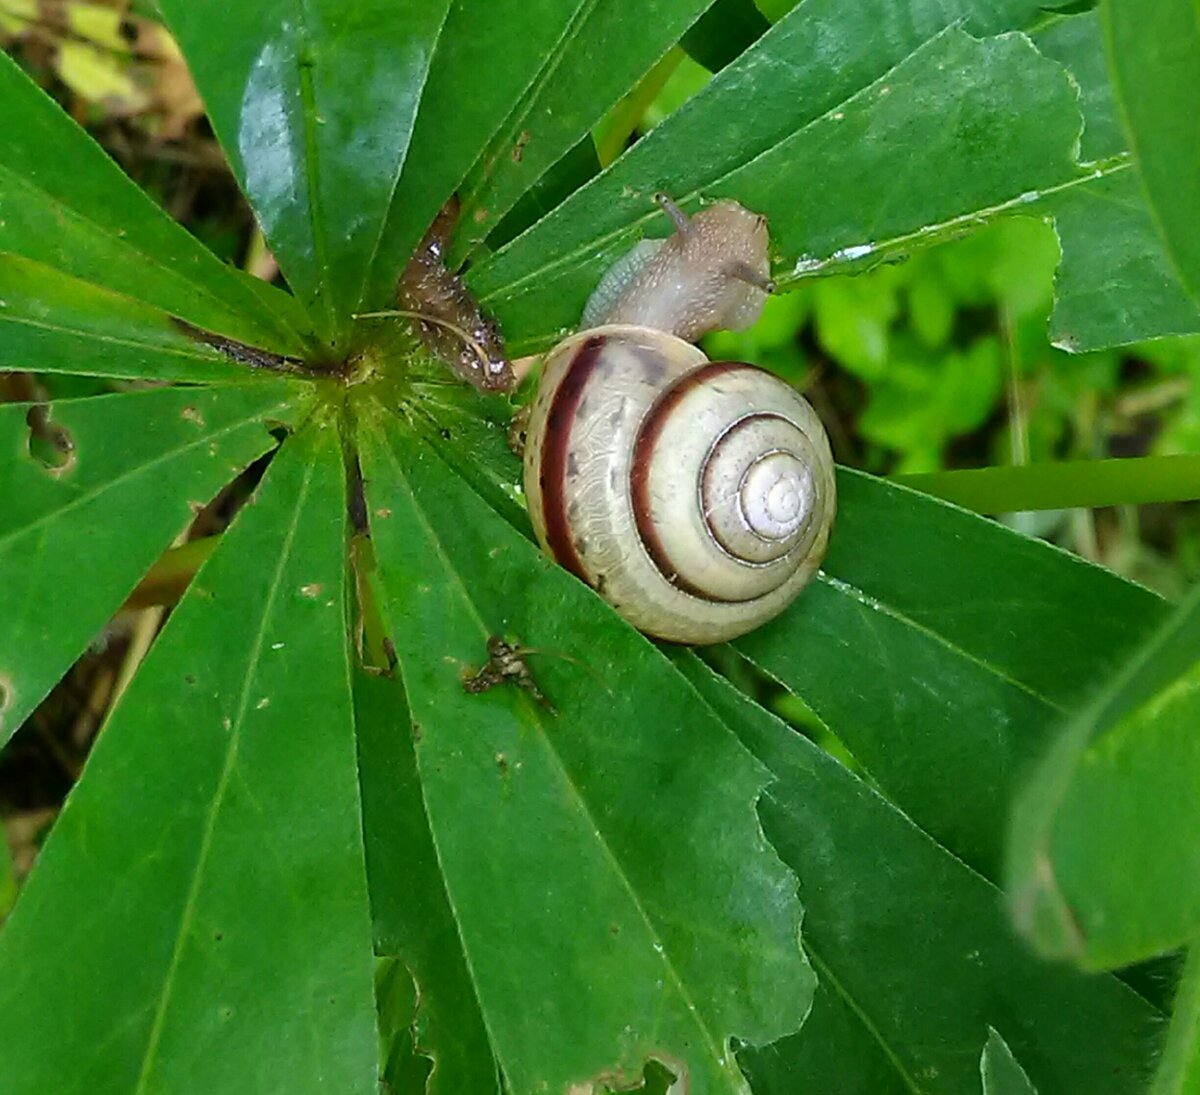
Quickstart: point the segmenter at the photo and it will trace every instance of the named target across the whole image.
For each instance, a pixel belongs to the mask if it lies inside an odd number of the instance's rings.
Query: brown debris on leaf
[[[457,376],[483,391],[510,391],[517,385],[512,367],[507,358],[498,325],[483,311],[460,277],[445,265],[445,252],[459,215],[459,202],[455,196],[444,206],[399,279],[398,298],[400,309],[414,317],[420,336],[431,354],[447,363]]]
[[[555,709],[538,687],[524,659],[524,654],[529,653],[497,636],[490,636],[487,641],[488,661],[475,673],[465,672],[463,680],[463,689],[469,693],[481,693],[507,682],[513,683],[525,691],[551,714],[556,714]]]

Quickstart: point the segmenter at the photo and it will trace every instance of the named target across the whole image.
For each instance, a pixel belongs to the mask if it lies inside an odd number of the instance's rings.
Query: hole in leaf
[[[7,676],[0,674],[0,714],[7,710],[10,705],[13,695],[13,691],[10,679]]]
[[[635,1090],[643,1095],[685,1095],[687,1088],[686,1080],[680,1082],[680,1078],[664,1064],[656,1059],[652,1058],[647,1061],[643,1071],[643,1084]]]
[[[26,422],[30,431],[28,446],[29,455],[49,473],[56,475],[64,474],[75,464],[76,452],[74,440],[69,431],[50,417],[50,407],[46,404],[35,404],[27,411]]]
[[[608,1074],[594,1081],[571,1085],[568,1089],[568,1095],[689,1095],[690,1088],[686,1065],[673,1060],[669,1067],[660,1057],[649,1057],[644,1065],[640,1083],[635,1080],[618,1080]],[[631,1081],[636,1086],[629,1086]]]

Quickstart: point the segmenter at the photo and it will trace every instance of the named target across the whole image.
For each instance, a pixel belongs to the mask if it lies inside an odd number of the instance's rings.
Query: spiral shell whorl
[[[814,573],[823,555],[835,506],[833,463],[823,429],[809,405],[787,384],[749,364],[708,361],[697,348],[670,335],[639,326],[608,325],[565,340],[548,357],[530,421],[526,453],[526,489],[538,539],[557,560],[593,586],[639,629],[660,637],[688,643],[717,642],[744,633],[777,614]]]

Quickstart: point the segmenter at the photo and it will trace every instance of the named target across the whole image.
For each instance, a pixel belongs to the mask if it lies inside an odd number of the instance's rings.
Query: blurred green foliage
[[[705,341],[709,356],[754,361],[795,382],[820,404],[840,460],[884,475],[1106,456],[1168,455],[1200,449],[1200,340],[1181,337],[1088,354],[1070,354],[1051,346],[1046,333],[1059,252],[1052,226],[1031,218],[1012,218],[952,242],[914,254],[908,261],[855,276],[821,278],[795,292],[769,300],[762,321],[748,332],[720,332]],[[1099,533],[1093,513],[1026,515],[1012,521],[1028,532],[1053,538],[1171,595],[1200,573],[1200,513],[1194,505],[1114,512]]]
[[[1037,220],[1017,218],[996,224],[969,237],[916,254],[909,261],[856,276],[824,278],[798,292],[770,300],[763,321],[749,332],[715,334],[707,343],[710,355],[752,359],[799,383],[844,371],[861,387],[861,403],[848,426],[861,442],[861,465],[880,473],[915,473],[946,468],[1085,457],[1194,451],[1200,439],[1200,405],[1194,381],[1200,374],[1200,343],[1191,339],[1162,340],[1125,349],[1075,355],[1054,348],[1045,335],[1059,250],[1051,227]]]

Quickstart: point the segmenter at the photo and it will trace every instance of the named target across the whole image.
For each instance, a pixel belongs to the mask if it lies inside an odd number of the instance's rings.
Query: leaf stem
[[[1200,499],[1200,455],[1188,455],[1067,461],[1055,463],[951,471],[895,477],[898,483],[982,513],[992,514],[1029,511],[1155,503]]]

